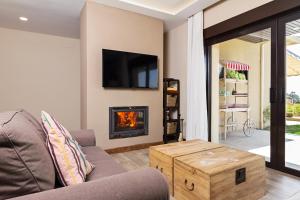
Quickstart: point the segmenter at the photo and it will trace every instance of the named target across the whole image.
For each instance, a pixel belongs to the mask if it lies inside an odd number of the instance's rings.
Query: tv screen
[[[158,60],[157,56],[126,52],[113,50],[103,49],[102,52],[102,61],[103,87],[118,88],[149,88],[153,89],[158,88]]]

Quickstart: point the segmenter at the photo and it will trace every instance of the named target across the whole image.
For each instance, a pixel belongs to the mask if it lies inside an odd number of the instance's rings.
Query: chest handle
[[[163,173],[163,168],[160,168],[161,173]],[[156,169],[159,169],[159,167],[160,166],[156,165]]]
[[[189,180],[185,179],[185,186],[189,191],[193,191],[194,189],[194,183],[191,183],[190,187],[189,185],[188,187],[188,181]]]

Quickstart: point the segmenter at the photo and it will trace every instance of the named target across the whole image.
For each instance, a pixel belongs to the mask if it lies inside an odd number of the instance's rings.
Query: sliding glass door
[[[278,20],[278,72],[280,75],[278,80],[279,94],[279,114],[278,118],[280,126],[279,129],[279,137],[278,139],[280,155],[280,166],[290,172],[299,175],[300,167],[300,158],[299,154],[300,150],[300,11],[283,17]]]
[[[272,37],[273,23],[267,23],[260,26],[256,26],[248,30],[240,32],[237,36],[233,36],[219,42],[215,41],[210,47],[211,55],[211,78],[212,82],[211,95],[212,99],[211,110],[211,137],[212,141],[242,150],[251,152],[265,157],[266,162],[271,162],[271,139],[273,123],[271,114],[272,106],[270,102],[270,89],[275,82],[272,83],[273,75],[276,70],[272,68]]]
[[[207,46],[209,86],[208,90],[211,104],[209,105],[210,129],[210,135],[211,141],[216,142],[264,156],[268,167],[272,168],[299,176],[300,172],[300,57],[300,9],[277,17],[244,27],[232,32],[223,34],[206,41]]]

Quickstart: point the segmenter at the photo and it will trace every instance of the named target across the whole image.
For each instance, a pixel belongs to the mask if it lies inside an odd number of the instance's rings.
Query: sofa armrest
[[[71,134],[74,138],[79,144],[79,145],[83,147],[90,146],[95,146],[96,144],[96,140],[94,131],[90,129],[86,130],[82,130],[70,131]]]
[[[169,200],[169,196],[168,185],[164,176],[157,170],[150,168],[147,168],[139,170],[133,171],[115,175],[101,179],[80,184],[74,186],[70,186],[66,187],[33,194],[28,195],[11,199],[14,200],[47,200],[51,199],[60,200],[128,200]]]

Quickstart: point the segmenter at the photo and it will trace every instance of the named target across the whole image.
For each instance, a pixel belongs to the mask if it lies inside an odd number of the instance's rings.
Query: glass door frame
[[[285,166],[285,89],[286,85],[285,68],[285,24],[289,22],[300,18],[300,8],[281,15],[276,16],[230,31],[205,40],[205,51],[207,70],[207,99],[208,121],[209,141],[211,141],[211,118],[212,106],[211,108],[212,86],[212,62],[211,58],[212,54],[212,45],[216,44],[261,30],[271,28],[271,77],[270,100],[271,110],[270,143],[270,162],[266,162],[266,166],[274,169],[298,176],[300,177],[300,171],[289,168]]]
[[[285,166],[285,140],[286,130],[285,132],[286,126],[286,117],[285,119],[286,111],[286,87],[287,89],[286,80],[286,72],[287,68],[286,63],[286,24],[292,21],[296,20],[300,20],[300,8],[291,13],[284,16],[279,17],[277,21],[277,30],[278,34],[277,41],[277,51],[278,57],[277,55],[278,75],[279,73],[278,80],[278,113],[277,117],[278,125],[278,135],[277,139],[278,147],[277,151],[278,161],[277,165],[280,170],[300,177],[300,171]]]
[[[212,45],[227,41],[245,35],[262,30],[270,28],[271,30],[271,88],[275,88],[277,84],[277,80],[276,75],[277,77],[276,60],[273,58],[276,58],[276,44],[275,42],[277,37],[276,32],[276,28],[277,24],[272,20],[265,20],[261,22],[253,25],[252,25],[241,28],[215,37],[211,39],[205,40],[205,46],[207,58],[207,92],[208,100],[207,98],[208,105],[207,103],[208,109],[209,137],[209,141],[211,141],[211,94],[211,85],[212,75],[211,68],[212,70],[211,61],[211,49]],[[277,129],[274,125],[277,123],[272,115],[277,112],[276,102],[274,92],[272,96],[270,92],[270,97],[271,107],[271,114],[270,146],[271,146],[270,153],[270,162],[266,161],[266,166],[274,168],[276,167],[272,167],[276,161],[272,157],[274,157],[276,148],[276,137],[275,137]]]

